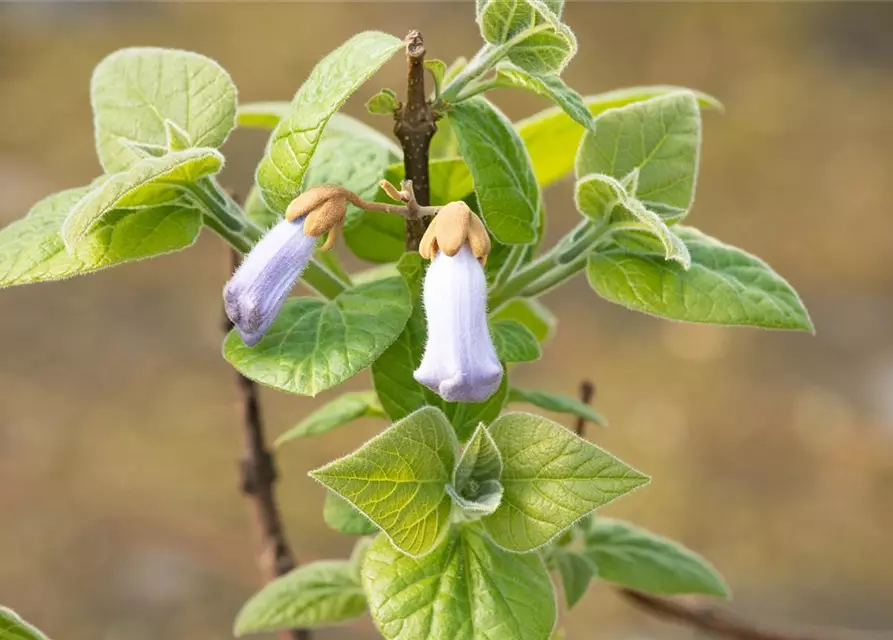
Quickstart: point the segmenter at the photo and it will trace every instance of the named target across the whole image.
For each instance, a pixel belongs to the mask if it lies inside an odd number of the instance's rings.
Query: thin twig
[[[426,206],[430,204],[429,169],[428,164],[431,139],[437,131],[435,114],[428,103],[425,88],[425,75],[424,60],[426,52],[422,35],[418,30],[411,30],[406,37],[407,79],[407,93],[405,103],[401,103],[395,113],[395,123],[394,132],[403,149],[405,178],[413,183],[419,205]],[[417,251],[426,227],[425,219],[407,218],[406,250]]]
[[[425,217],[435,216],[441,207],[437,206],[422,206],[417,201],[412,181],[408,180],[402,181],[400,191],[387,180],[381,180],[380,185],[387,195],[396,201],[403,202],[403,206],[384,203],[365,201],[353,192],[345,190],[345,198],[354,205],[366,211],[379,211],[403,216],[408,220],[420,220]]]
[[[714,605],[653,596],[628,589],[616,589],[617,594],[629,603],[650,615],[687,626],[715,636],[735,640],[820,640],[831,640],[831,636],[817,635],[801,631],[782,631],[759,628],[748,621],[741,619]]]
[[[236,372],[236,378],[245,444],[245,452],[240,462],[241,480],[241,490],[251,501],[260,540],[261,551],[258,557],[258,566],[265,582],[269,582],[295,568],[296,564],[284,533],[280,515],[274,492],[274,486],[277,476],[274,459],[266,444],[256,383]],[[279,637],[283,640],[311,640],[310,630],[295,629],[281,632]],[[239,264],[240,254],[231,249],[231,269],[235,269]],[[233,324],[224,313],[223,327],[225,332],[231,331]]]
[[[676,599],[654,596],[630,589],[616,588],[615,592],[629,603],[652,616],[676,622],[712,635],[730,640],[820,640],[820,637],[802,632],[784,632],[759,628],[751,623],[736,617],[721,608],[703,601]],[[580,384],[579,393],[580,400],[587,404],[591,403],[596,387],[589,381],[585,380]],[[584,437],[587,421],[580,416],[577,422],[575,431],[579,436]],[[833,640],[828,636],[820,636],[822,640]]]

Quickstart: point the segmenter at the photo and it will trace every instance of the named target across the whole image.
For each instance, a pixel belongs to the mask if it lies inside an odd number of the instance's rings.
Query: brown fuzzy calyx
[[[447,204],[440,209],[429,225],[420,243],[419,252],[423,258],[431,260],[439,250],[451,257],[456,255],[464,244],[468,244],[474,256],[484,265],[491,248],[490,238],[480,218],[463,202],[458,201]]]
[[[305,236],[318,237],[328,232],[327,240],[320,250],[329,250],[333,245],[339,234],[345,222],[348,191],[342,187],[334,185],[320,185],[309,189],[293,200],[286,209],[286,219],[291,222],[305,216],[304,229]]]

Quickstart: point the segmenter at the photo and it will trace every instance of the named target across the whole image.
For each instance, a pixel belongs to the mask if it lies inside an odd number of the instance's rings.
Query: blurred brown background
[[[565,78],[583,94],[646,82],[682,84],[711,92],[726,104],[727,114],[707,113],[702,169],[691,223],[765,258],[798,288],[812,312],[819,336],[678,325],[629,312],[596,299],[581,278],[545,299],[560,317],[560,330],[541,361],[516,372],[518,383],[571,394],[584,376],[598,383],[597,407],[611,419],[611,429],[590,432],[594,440],[655,477],[650,487],[606,509],[681,540],[714,560],[736,591],[733,609],[763,622],[874,631],[871,637],[893,638],[893,211],[889,190],[893,172],[893,4],[620,4],[569,2],[565,15],[582,45]],[[209,232],[188,252],[64,282],[0,291],[0,599],[62,640],[229,638],[233,614],[258,585],[249,510],[237,491],[237,459],[241,445],[230,370],[220,357],[220,289],[227,274],[227,255],[220,241]],[[325,3],[279,4],[4,4],[0,8],[0,223],[6,225],[49,192],[87,183],[97,172],[87,89],[92,68],[105,54],[125,45],[157,45],[192,49],[214,57],[233,75],[243,100],[289,99],[316,60],[360,29],[423,30],[432,56],[450,60],[480,46],[471,3]],[[282,449],[280,494],[289,535],[301,561],[346,554],[352,541],[328,531],[321,522],[322,493],[305,471],[351,449],[382,426],[371,422]],[[645,619],[600,585],[564,623],[574,638],[685,638],[692,633]],[[228,143],[225,183],[245,191],[265,140],[260,132],[237,132]],[[265,413],[272,435],[286,429],[316,402],[265,391]],[[364,114],[363,102],[382,85],[401,90],[403,63],[395,59],[345,109],[387,131],[391,123]],[[568,182],[549,191],[550,237],[574,223]],[[548,106],[523,92],[502,92],[494,97],[513,119]],[[376,637],[367,621],[318,634],[319,638]],[[365,372],[350,387],[369,386]]]

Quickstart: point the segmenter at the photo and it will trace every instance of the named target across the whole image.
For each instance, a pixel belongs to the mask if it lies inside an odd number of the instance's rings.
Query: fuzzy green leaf
[[[501,455],[486,426],[482,422],[477,428],[464,449],[453,473],[452,484],[447,487],[447,491],[455,503],[459,506],[466,516],[472,518],[491,514],[499,507],[503,493],[503,487],[499,481],[503,466]]]
[[[437,59],[427,59],[424,63],[425,67],[431,75],[434,83],[434,94],[438,98],[444,85],[444,80],[447,70],[447,66],[444,61]]]
[[[238,637],[251,633],[298,628],[315,628],[333,625],[360,617],[366,611],[366,599],[352,563],[348,561],[319,561],[299,567],[269,583],[247,602],[237,616],[234,627],[234,635]]]
[[[388,115],[392,116],[398,107],[398,103],[395,92],[386,88],[381,90],[370,98],[366,103],[366,108],[369,113],[375,115]]]
[[[631,309],[662,317],[683,321],[727,325],[746,325],[774,329],[814,331],[807,311],[795,290],[765,262],[739,249],[723,243],[692,228],[679,226],[673,228],[687,245],[693,263],[687,272],[678,264],[664,261],[660,256],[639,254],[620,249],[590,255],[587,271],[589,283],[601,297]]]
[[[403,278],[392,277],[356,286],[327,301],[314,298],[290,298],[263,338],[255,347],[247,347],[234,329],[224,341],[224,357],[243,375],[262,384],[287,392],[312,396],[343,382],[371,364],[391,345],[403,329],[413,309],[408,289]]]
[[[576,606],[585,594],[592,580],[596,575],[595,567],[587,558],[573,551],[562,549],[555,549],[552,556],[555,567],[558,571],[561,581],[566,604],[569,610]]]
[[[537,180],[541,187],[545,187],[563,178],[573,170],[577,151],[586,130],[558,106],[543,111],[516,123],[516,127],[530,155]],[[658,85],[627,88],[584,97],[584,101],[592,115],[596,116],[610,109],[685,90],[681,87],[665,86]],[[694,92],[702,109],[722,109],[722,105],[714,98],[704,93]]]
[[[490,103],[481,97],[475,97],[454,106],[448,113],[449,120],[458,138],[462,154],[470,170],[484,221],[496,239],[505,244],[529,244],[536,241],[539,224],[539,191],[526,149],[508,119]]]
[[[471,527],[456,528],[431,554],[421,558],[412,558],[394,549],[384,536],[379,536],[368,550],[362,570],[362,580],[368,596],[370,612],[380,632],[389,640],[548,640],[557,616],[553,587],[541,558],[537,554],[519,555],[503,551]]]
[[[554,333],[557,325],[557,318],[545,307],[538,301],[531,299],[513,299],[491,314],[491,321],[509,320],[517,322],[529,329],[541,344],[550,339]]]
[[[155,48],[127,48],[113,53],[100,62],[93,74],[91,85],[91,100],[95,116],[96,146],[102,166],[108,172],[119,172],[132,166],[147,155],[141,149],[156,147],[160,153],[170,150],[170,130],[174,127],[182,134],[177,137],[177,144],[189,143],[192,147],[220,147],[235,126],[236,106],[236,88],[230,76],[213,60],[192,52]]]
[[[291,200],[300,193],[305,173],[328,120],[357,89],[404,45],[400,39],[380,32],[368,31],[356,35],[319,62],[294,97],[289,114],[278,123],[272,134],[264,156],[257,169],[256,180],[268,205],[275,211],[284,211]]]
[[[499,86],[519,88],[526,90],[551,100],[557,105],[575,122],[587,129],[595,130],[594,119],[581,95],[571,88],[558,75],[533,75],[514,65],[508,64],[501,64],[497,69],[497,79]]]
[[[706,559],[677,543],[624,521],[601,517],[596,517],[586,535],[582,554],[596,566],[599,578],[630,588],[654,594],[705,594],[728,598],[729,590],[722,577]]]
[[[511,551],[525,553],[539,548],[559,535],[586,514],[647,482],[647,477],[591,443],[580,438],[559,424],[533,414],[511,413],[500,417],[489,428],[503,457],[504,468],[501,480],[505,491],[501,505],[495,513],[481,521],[495,543]]]
[[[269,229],[282,219],[280,215],[270,210],[266,205],[258,188],[254,186],[250,189],[243,208],[247,217],[255,224],[263,229]]]
[[[500,361],[508,363],[530,362],[538,360],[542,354],[541,348],[536,336],[525,326],[517,321],[509,320],[495,320],[490,323],[491,333],[495,349]]]
[[[445,491],[458,455],[456,438],[447,419],[438,409],[428,407],[419,410],[400,421],[350,454],[310,473],[312,477],[346,500],[383,531],[401,552],[416,556],[427,554],[441,540],[449,526],[451,502]]]
[[[110,176],[90,190],[72,209],[62,226],[62,237],[66,247],[72,250],[97,226],[102,219],[118,209],[134,209],[166,203],[178,199],[182,191],[181,185],[190,183],[218,172],[223,167],[223,156],[212,148],[194,148],[170,153],[160,157],[147,157],[132,164],[129,169]]]
[[[323,510],[323,519],[330,528],[346,535],[359,536],[370,535],[379,531],[378,527],[349,503],[334,492],[328,491],[326,495]]]
[[[607,426],[607,422],[603,416],[597,412],[589,405],[573,397],[536,390],[523,389],[512,387],[509,393],[509,402],[518,402],[530,404],[544,410],[573,415],[602,426]]]
[[[13,611],[7,607],[0,606],[0,640],[48,640],[46,636],[38,629],[24,620]]]
[[[582,178],[591,174],[603,174],[620,180],[638,169],[635,192],[629,194],[647,206],[652,202],[677,208],[687,211],[692,205],[698,166],[701,134],[701,119],[696,95],[689,91],[681,91],[607,111],[596,119],[596,131],[585,133],[579,149],[575,166],[577,178]]]
[[[279,446],[288,441],[293,439],[322,434],[361,418],[368,417],[385,417],[384,412],[373,390],[362,392],[349,392],[342,395],[314,411],[295,426],[284,433],[275,441],[275,446]]]
[[[66,249],[61,236],[61,228],[64,221],[78,203],[91,192],[91,186],[63,191],[48,197],[34,205],[26,217],[0,230],[0,288],[27,283],[58,280],[107,268],[121,263],[145,258],[189,247],[196,241],[201,229],[201,214],[181,193],[169,192],[171,199],[157,202],[151,206],[128,209],[118,209],[108,213],[70,252]]]

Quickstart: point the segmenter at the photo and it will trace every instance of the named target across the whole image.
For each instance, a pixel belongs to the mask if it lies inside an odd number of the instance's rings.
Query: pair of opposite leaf
[[[416,380],[450,402],[482,402],[499,388],[503,373],[489,331],[486,306],[487,284],[482,266],[490,250],[490,241],[482,222],[464,202],[453,202],[441,208],[431,222],[420,244],[419,253],[431,263],[424,280],[423,299],[428,329],[428,338],[422,360],[414,375]],[[224,289],[225,310],[246,345],[253,346],[259,343],[276,318],[290,292],[311,258],[319,237],[329,233],[322,250],[330,249],[345,221],[347,203],[356,197],[340,186],[324,185],[310,189],[291,202],[286,211],[285,219],[271,228],[247,255]]]

